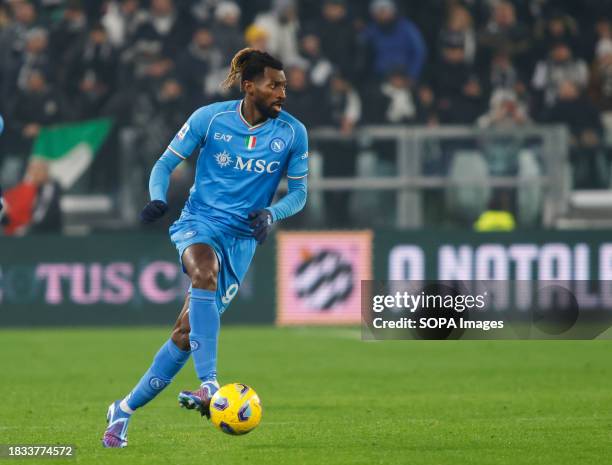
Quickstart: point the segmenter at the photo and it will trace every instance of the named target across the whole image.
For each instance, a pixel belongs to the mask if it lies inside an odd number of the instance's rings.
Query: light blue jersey
[[[200,216],[227,228],[238,237],[252,237],[247,218],[248,213],[269,206],[280,181],[285,173],[291,179],[303,178],[308,172],[308,148],[307,133],[304,125],[284,110],[276,119],[270,118],[260,124],[252,126],[242,116],[240,100],[210,104],[195,111],[170,143],[168,149],[181,158],[188,158],[196,148],[200,146],[194,183],[184,210],[190,214]]]
[[[180,263],[184,265],[183,256],[191,246],[206,245],[213,249],[219,264],[215,289],[201,289],[195,281],[190,289],[189,306],[189,350],[179,347],[174,340],[168,340],[156,355],[150,367],[128,396],[111,404],[107,414],[108,425],[102,441],[104,447],[120,448],[127,446],[127,428],[132,413],[150,401],[170,383],[189,357],[193,357],[196,373],[202,383],[199,390],[181,392],[178,403],[182,406],[205,413],[205,403],[219,387],[216,377],[217,352],[220,317],[237,294],[253,258],[258,242],[264,243],[255,224],[252,232],[248,220],[249,213],[265,209],[265,226],[299,212],[305,205],[307,194],[308,151],[306,130],[300,122],[285,112],[256,126],[249,125],[241,115],[241,100],[211,104],[198,109],[183,126],[153,167],[149,181],[150,202],[141,213],[142,220],[151,221],[162,216],[168,207],[166,197],[172,171],[200,146],[195,181],[188,200],[180,216],[169,229],[171,239],[177,250]],[[287,194],[273,205],[269,205],[284,173],[289,177]],[[189,267],[189,273],[201,271]]]

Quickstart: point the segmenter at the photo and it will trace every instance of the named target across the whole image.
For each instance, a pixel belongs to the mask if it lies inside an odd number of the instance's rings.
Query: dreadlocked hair
[[[236,53],[231,62],[230,70],[226,78],[222,83],[223,88],[229,89],[240,79],[241,85],[246,80],[252,80],[259,75],[263,74],[265,67],[269,67],[279,70],[283,70],[283,64],[268,53],[259,51],[253,48],[244,48]]]

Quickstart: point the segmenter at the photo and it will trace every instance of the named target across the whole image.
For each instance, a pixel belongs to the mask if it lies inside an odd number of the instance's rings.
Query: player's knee
[[[184,351],[190,350],[190,344],[189,335],[190,329],[189,327],[185,327],[181,325],[181,326],[176,327],[173,331],[171,338],[172,340],[178,348]]]
[[[192,287],[200,289],[211,290],[216,290],[217,286],[217,271],[209,268],[202,268],[198,267],[193,270],[190,276],[191,280]]]

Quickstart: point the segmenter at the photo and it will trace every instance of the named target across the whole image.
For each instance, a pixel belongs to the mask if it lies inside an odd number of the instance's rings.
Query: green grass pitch
[[[0,390],[0,443],[64,443],[77,445],[76,460],[32,459],[19,463],[110,465],[291,464],[488,464],[608,464],[612,453],[612,341],[412,341],[362,342],[357,329],[278,329],[267,327],[224,327],[221,332],[219,369],[221,382],[240,381],[251,385],[259,392],[264,408],[262,425],[248,436],[234,437],[222,434],[193,412],[180,409],[175,401],[178,390],[197,386],[191,361],[159,397],[135,414],[130,426],[128,449],[107,451],[100,446],[107,404],[127,393],[147,367],[157,349],[167,336],[169,329],[149,328],[38,330],[0,330],[1,377]]]

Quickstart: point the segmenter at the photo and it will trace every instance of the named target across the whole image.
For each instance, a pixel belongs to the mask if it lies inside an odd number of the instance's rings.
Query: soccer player
[[[257,244],[263,244],[270,231],[272,224],[300,211],[306,203],[308,163],[307,131],[302,123],[281,109],[286,97],[286,80],[281,62],[266,53],[247,48],[235,54],[224,85],[229,88],[239,79],[244,96],[242,100],[215,103],[196,110],[176,135],[152,169],[149,186],[151,200],[141,212],[143,222],[153,222],[167,212],[166,195],[171,171],[200,146],[194,184],[180,217],[170,228],[170,237],[176,248],[184,271],[191,280],[190,289],[171,336],[155,356],[151,366],[131,392],[123,399],[111,403],[107,415],[108,424],[102,442],[105,447],[126,447],[129,420],[134,411],[148,403],[165,388],[192,355],[200,387],[192,391],[182,391],[177,398],[181,406],[209,416],[210,397],[220,388],[217,379],[217,344],[221,315],[235,296],[251,262]],[[288,177],[288,194],[271,206],[272,198],[284,173]]]

